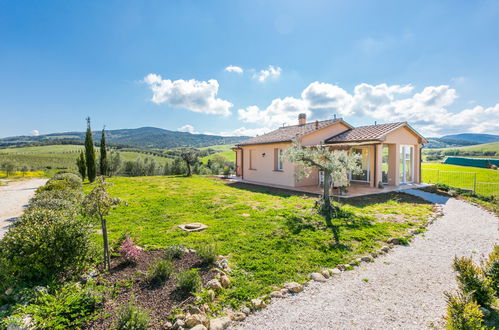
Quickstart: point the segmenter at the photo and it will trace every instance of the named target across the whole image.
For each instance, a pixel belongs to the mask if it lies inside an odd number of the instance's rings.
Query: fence
[[[466,190],[469,190],[481,195],[488,196],[492,195],[495,196],[499,196],[499,183],[483,182],[477,181],[477,174],[473,172],[445,171],[434,169],[422,168],[422,181],[425,183],[438,183],[445,184],[449,186]]]

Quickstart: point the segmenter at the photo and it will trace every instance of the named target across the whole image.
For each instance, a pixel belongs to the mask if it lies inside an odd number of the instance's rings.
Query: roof
[[[330,138],[325,140],[325,143],[334,144],[339,143],[352,142],[375,141],[380,141],[389,133],[401,127],[406,127],[410,129],[414,134],[418,136],[424,141],[426,141],[423,136],[422,136],[405,122],[394,122],[396,123],[378,124],[374,125],[362,126],[348,130]]]
[[[341,122],[350,127],[351,126],[346,123],[340,118],[315,122],[312,122],[301,125],[285,126],[270,132],[241,142],[237,146],[248,145],[265,144],[283,142],[290,142],[295,139],[317,130],[321,129],[336,123]]]

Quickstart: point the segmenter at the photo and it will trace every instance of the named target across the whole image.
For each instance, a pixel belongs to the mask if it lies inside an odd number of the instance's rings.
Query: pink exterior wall
[[[338,123],[312,132],[304,136],[300,140],[301,145],[315,145],[323,143],[327,139],[349,129],[349,127],[342,122],[338,122]]]

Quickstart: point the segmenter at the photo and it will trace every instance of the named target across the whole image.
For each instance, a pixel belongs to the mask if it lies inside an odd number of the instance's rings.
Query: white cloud
[[[253,74],[253,78],[263,83],[269,79],[276,79],[281,75],[282,69],[279,67],[275,67],[271,65],[269,65],[267,69],[261,70],[260,71]]]
[[[39,136],[40,134],[39,130],[32,130],[31,133],[33,136]]]
[[[390,85],[386,84],[372,85],[363,83],[354,87],[353,93],[349,93],[344,89],[336,85],[318,82],[313,82],[302,91],[301,98],[286,97],[274,99],[269,106],[264,109],[254,106],[238,110],[239,119],[244,122],[258,124],[266,128],[275,128],[284,124],[296,124],[298,113],[306,113],[309,119],[324,119],[331,118],[334,113],[344,117],[348,121],[348,116],[365,117],[383,122],[406,121],[428,136],[433,136],[458,132],[495,133],[499,132],[499,121],[494,118],[499,118],[499,103],[491,107],[476,106],[457,112],[450,111],[448,107],[452,105],[457,98],[456,90],[446,85],[434,86],[428,86],[416,93],[412,85]]]
[[[242,69],[244,68],[237,66],[230,65],[228,66],[224,69],[226,72],[232,72],[236,73],[241,74],[245,71]]]
[[[193,79],[189,80],[178,80],[172,81],[168,79],[162,79],[161,75],[153,74],[149,74],[144,78],[144,82],[148,84],[153,94],[151,101],[157,104],[167,104],[174,107],[183,108],[195,112],[200,113],[224,115],[226,116],[230,114],[230,108],[234,105],[228,101],[218,98],[216,98],[219,86],[218,81],[213,79],[206,81],[198,81]]]
[[[272,130],[273,129],[265,128],[251,128],[241,127],[234,130],[221,132],[204,132],[203,134],[211,135],[226,136],[254,136],[263,134],[268,132]]]
[[[192,125],[186,124],[179,128],[178,127],[178,131],[187,132],[193,134],[199,134],[194,128]]]

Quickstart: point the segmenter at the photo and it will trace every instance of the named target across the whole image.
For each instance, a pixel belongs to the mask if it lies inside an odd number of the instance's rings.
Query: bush
[[[472,259],[468,257],[460,257],[462,258],[454,257],[453,267],[457,274],[456,278],[458,283],[459,288],[463,294],[467,296],[469,295],[472,300],[482,306],[489,306],[494,300],[492,285],[491,281],[485,276],[483,269],[473,263]]]
[[[83,288],[77,284],[73,283],[64,286],[51,294],[48,290],[44,288],[38,291],[33,299],[26,305],[19,304],[11,316],[0,323],[0,327],[7,327],[15,324],[22,320],[24,316],[28,314],[32,317],[35,327],[39,329],[52,329],[79,328],[89,321],[102,299],[100,295],[96,294],[92,286],[88,286]]]
[[[133,240],[129,237],[127,237],[122,243],[120,248],[119,253],[127,263],[136,263],[141,253],[141,250],[134,244]]]
[[[121,308],[118,313],[118,319],[116,327],[117,330],[145,330],[148,328],[149,320],[149,313],[145,310],[137,307],[131,300],[127,305]]]
[[[173,265],[172,264],[169,260],[159,260],[151,265],[148,270],[147,275],[147,280],[150,282],[157,282],[162,283],[169,279],[173,273],[174,269]]]
[[[491,282],[491,286],[494,291],[496,297],[499,297],[499,245],[495,245],[494,247],[494,251],[489,255],[489,259],[485,265],[485,275]]]
[[[204,244],[206,245],[201,245],[196,251],[198,255],[204,264],[209,265],[214,263],[217,257],[217,249],[215,244]]]
[[[179,274],[177,281],[177,285],[178,289],[186,293],[194,293],[200,291],[202,287],[202,281],[201,277],[196,269],[192,269],[183,272]]]
[[[67,278],[80,273],[92,257],[90,236],[92,232],[91,226],[79,217],[47,209],[31,209],[26,212],[14,225],[0,242],[0,258],[3,258],[3,273],[18,280],[36,283],[41,283],[62,278]]]
[[[82,182],[80,177],[74,174],[70,173],[64,173],[62,174],[57,174],[52,178],[42,187],[38,188],[37,192],[45,191],[58,190],[70,189],[77,190],[82,190]]]
[[[481,329],[483,325],[482,319],[483,315],[479,308],[480,306],[474,301],[467,296],[461,294],[453,295],[447,295],[447,314],[446,318],[447,322],[447,328],[449,329],[464,330]]]
[[[179,259],[183,256],[185,251],[185,247],[182,245],[176,244],[172,244],[174,245],[171,245],[166,248],[166,252],[165,254],[168,259]]]
[[[74,210],[77,205],[83,200],[83,193],[79,190],[66,189],[52,190],[47,190],[39,192],[31,199],[28,207],[29,209],[36,208],[44,208],[54,210]]]

